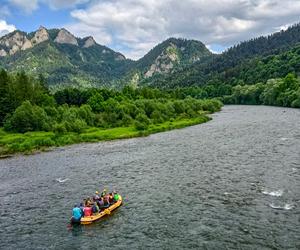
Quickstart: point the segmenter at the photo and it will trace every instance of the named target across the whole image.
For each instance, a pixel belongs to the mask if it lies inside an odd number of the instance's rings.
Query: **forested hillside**
[[[283,77],[290,72],[299,73],[299,59],[300,25],[296,24],[286,30],[275,33],[266,37],[255,38],[236,45],[219,55],[213,54],[200,41],[172,38],[168,39],[156,46],[143,57],[136,61],[128,60],[121,54],[96,43],[92,37],[77,38],[65,29],[54,29],[48,30],[42,26],[38,31],[29,34],[19,31],[15,31],[5,36],[0,39],[0,66],[12,72],[19,72],[23,70],[33,75],[42,74],[49,86],[55,86],[54,89],[60,89],[66,86],[71,86],[84,88],[89,87],[111,87],[120,89],[127,85],[138,86],[149,86],[163,88],[198,86],[215,83],[219,83],[235,85],[243,83],[251,84],[277,77]]]
[[[159,78],[146,80],[144,84],[146,84],[162,88],[173,88],[178,86],[182,87],[191,86],[199,86],[212,83],[226,83],[234,85],[243,82],[247,84],[251,84],[269,79],[275,77],[284,77],[287,73],[292,72],[299,74],[300,71],[299,62],[300,24],[296,24],[285,31],[282,31],[266,37],[261,37],[236,45],[220,55],[214,55],[207,61],[202,62],[200,61],[179,71],[173,73]]]
[[[27,34],[21,31],[15,31],[0,38],[0,67],[13,72],[19,72],[23,70],[34,75],[41,74],[45,77],[47,84],[55,89],[60,89],[66,86],[83,87],[108,87],[121,88],[125,85],[137,74],[138,80],[171,73],[182,67],[211,56],[211,52],[199,41],[171,38],[160,44],[138,61],[134,61],[127,59],[120,53],[114,51],[105,46],[97,44],[92,37],[81,38],[77,38],[65,29],[52,29],[48,30],[41,26],[38,31]]]
[[[111,86],[114,80],[123,76],[133,62],[127,59],[120,53],[118,53],[104,46],[97,44],[92,37],[87,37],[82,39],[76,38],[70,33],[62,28],[61,30],[55,29],[47,30],[42,26],[38,31],[27,34],[19,31],[15,31],[1,38],[0,40],[0,66],[12,72],[19,72],[23,70],[34,75],[42,73],[49,85],[59,85],[59,87],[68,86],[86,87],[101,86]]]

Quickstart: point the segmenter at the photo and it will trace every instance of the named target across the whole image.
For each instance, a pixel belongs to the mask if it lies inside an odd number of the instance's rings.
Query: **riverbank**
[[[10,155],[18,153],[27,154],[32,154],[39,151],[46,151],[54,147],[56,147],[74,144],[86,142],[95,142],[138,137],[147,136],[151,134],[162,132],[175,129],[178,129],[203,123],[207,122],[212,119],[204,114],[202,114],[195,118],[190,118],[174,120],[158,124],[151,124],[146,130],[140,131],[133,126],[127,127],[120,127],[108,129],[102,129],[94,127],[89,128],[80,133],[67,132],[62,134],[51,132],[39,132],[15,133],[5,132],[2,127],[0,130],[0,158],[4,158]]]

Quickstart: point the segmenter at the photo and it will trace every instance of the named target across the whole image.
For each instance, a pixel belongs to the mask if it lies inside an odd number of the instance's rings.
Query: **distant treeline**
[[[146,130],[150,124],[157,124],[176,119],[191,118],[196,117],[205,112],[214,112],[220,110],[222,105],[221,101],[226,104],[258,104],[300,108],[300,81],[298,77],[291,73],[284,78],[271,79],[264,83],[249,85],[210,84],[202,87],[193,87],[162,90],[146,87],[137,89],[127,86],[121,90],[92,88],[84,89],[66,88],[51,95],[42,76],[35,78],[30,77],[23,72],[16,74],[8,74],[5,70],[0,70],[0,124],[8,131],[24,132],[31,131],[53,131],[58,133],[71,132],[79,132],[88,127],[110,128],[128,126],[134,126],[139,130]]]
[[[178,98],[175,93],[148,88],[134,89],[128,86],[120,91],[107,89],[65,89],[52,94],[48,90],[45,84],[42,76],[35,78],[30,77],[23,72],[16,74],[9,74],[3,70],[0,73],[0,122],[6,131],[24,132],[31,131],[53,131],[57,133],[71,132],[75,132],[79,133],[87,127],[92,127],[109,128],[127,126],[134,126],[138,130],[146,130],[150,124],[156,124],[177,119],[193,118],[202,115],[206,112],[214,112],[220,110],[222,106],[221,102],[215,99],[209,100],[198,100],[192,97]]]
[[[238,104],[261,105],[267,105],[300,108],[300,80],[294,73],[289,73],[286,77],[282,78],[270,79],[265,83],[259,83],[250,85],[246,85],[243,83],[233,86],[229,84],[211,84],[201,87],[178,88],[174,90],[168,90],[174,98],[185,98],[189,96],[197,99],[214,98],[219,98],[224,104]]]

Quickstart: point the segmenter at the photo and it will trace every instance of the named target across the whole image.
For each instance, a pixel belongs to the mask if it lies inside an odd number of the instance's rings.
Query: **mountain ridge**
[[[92,36],[82,38],[76,37],[70,32],[66,28],[56,29],[48,29],[41,25],[38,30],[28,33],[20,30],[16,30],[1,37],[0,38],[0,47],[1,51],[5,51],[7,53],[3,56],[9,55],[13,55],[20,50],[24,50],[29,49],[45,41],[52,40],[57,43],[64,44],[68,44],[86,48],[96,45],[99,45]],[[26,42],[30,42],[32,44],[29,46],[23,47]],[[13,50],[14,46],[18,46],[18,50]],[[116,53],[121,54],[120,51]],[[124,59],[126,57],[123,55]],[[52,33],[52,36],[49,34]],[[82,45],[82,41],[84,42]]]
[[[124,55],[96,42],[92,36],[81,38],[76,37],[65,29],[47,29],[42,26],[35,32],[28,33],[16,30],[0,38],[0,66],[10,71],[15,72],[22,70],[34,74],[38,73],[45,75],[49,85],[87,87],[93,86],[114,87],[121,87],[128,84],[153,86],[158,87],[168,87],[202,85],[213,81],[218,82],[228,82],[234,84],[234,75],[241,75],[240,70],[247,71],[249,67],[255,64],[246,62],[257,57],[267,56],[291,49],[300,42],[300,24],[296,24],[283,31],[277,32],[267,36],[263,36],[246,41],[233,46],[221,54],[213,54],[201,41],[172,37],[157,45],[141,58],[137,60],[127,59]]]
[[[30,33],[28,33],[17,30],[6,35],[0,38],[0,66],[11,71],[17,71],[24,70],[35,74],[40,73],[45,75],[50,85],[98,86],[117,86],[121,80],[127,77],[131,78],[132,72],[138,71],[142,79],[146,78],[150,78],[155,75],[168,74],[176,70],[181,66],[186,64],[190,64],[212,54],[201,41],[173,38],[169,38],[155,47],[140,59],[135,61],[127,58],[121,53],[113,50],[96,42],[92,36],[81,38],[76,37],[70,32],[64,28],[60,29],[50,29],[40,26],[38,30]]]

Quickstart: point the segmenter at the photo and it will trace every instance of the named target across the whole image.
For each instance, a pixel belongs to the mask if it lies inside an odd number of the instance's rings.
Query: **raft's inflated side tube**
[[[103,217],[107,215],[111,214],[111,212],[122,205],[122,198],[120,194],[119,196],[119,200],[115,203],[103,211],[99,213],[95,214],[91,216],[82,217],[80,223],[83,225],[87,225],[99,220]]]

